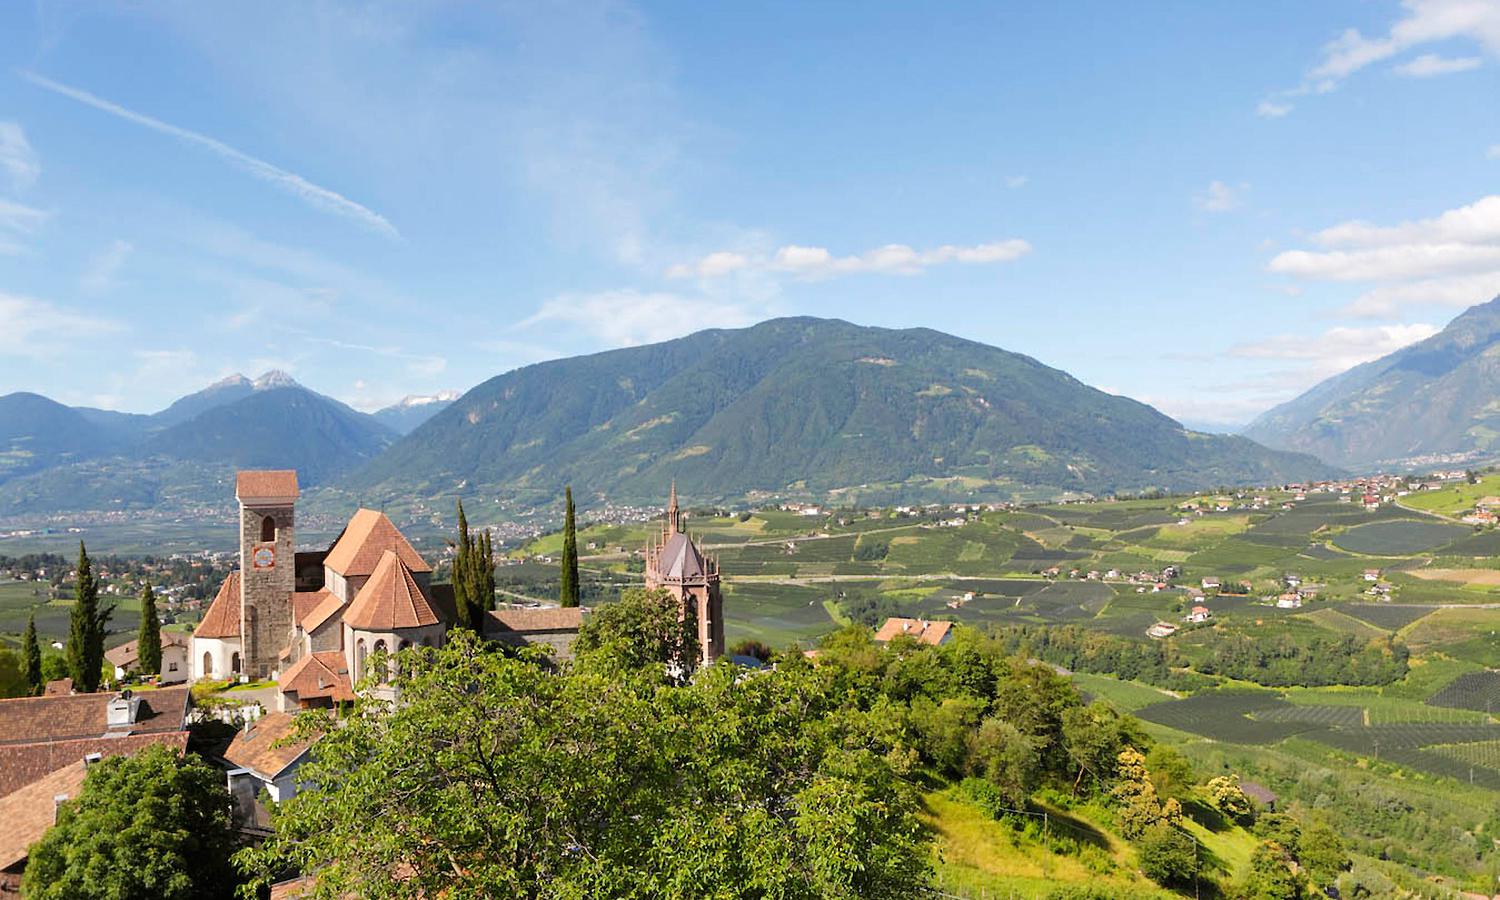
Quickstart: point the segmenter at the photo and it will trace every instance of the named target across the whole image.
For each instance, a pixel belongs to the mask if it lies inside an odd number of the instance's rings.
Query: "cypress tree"
[[[32,696],[40,695],[44,687],[41,654],[36,631],[33,612],[30,616],[23,640],[23,658],[25,679]]]
[[[455,549],[451,582],[453,587],[456,612],[459,625],[472,628],[475,619],[474,606],[477,599],[471,572],[472,568],[472,544],[466,517],[460,500],[457,508],[459,533]]]
[[[561,580],[560,603],[561,607],[577,607],[579,603],[579,582],[575,511],[570,485],[565,490],[565,518],[561,570]]]
[[[481,563],[481,595],[483,600],[480,612],[482,617],[483,612],[494,609],[495,587],[495,567],[491,532],[487,528],[482,536],[480,557]],[[476,631],[482,633],[482,621]]]
[[[147,677],[155,676],[160,673],[162,657],[160,620],[157,614],[155,596],[148,580],[140,596],[141,616],[138,637],[138,658],[140,671]]]
[[[67,644],[67,662],[76,692],[88,693],[97,691],[101,681],[104,652],[104,640],[107,623],[114,610],[113,606],[100,608],[97,582],[92,574],[91,563],[81,540],[75,588],[75,601],[70,616],[70,632]]]

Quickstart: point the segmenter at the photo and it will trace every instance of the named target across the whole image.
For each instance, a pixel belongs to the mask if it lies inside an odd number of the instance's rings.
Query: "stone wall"
[[[244,651],[244,673],[256,679],[270,678],[278,667],[278,655],[288,644],[292,635],[292,609],[290,599],[295,587],[294,508],[290,505],[266,506],[241,505],[241,616]],[[262,541],[263,520],[269,515],[275,522],[274,541]],[[271,550],[270,565],[257,565],[256,556],[266,550]]]

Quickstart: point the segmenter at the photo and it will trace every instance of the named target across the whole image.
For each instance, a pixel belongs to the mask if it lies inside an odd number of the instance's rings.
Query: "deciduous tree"
[[[93,765],[77,798],[60,806],[55,824],[30,851],[21,893],[30,900],[112,900],[129,897],[148,897],[166,900],[211,900],[232,896],[239,879],[230,859],[236,848],[229,795],[224,790],[222,773],[204,763],[162,746],[153,746],[133,756],[114,756]]]

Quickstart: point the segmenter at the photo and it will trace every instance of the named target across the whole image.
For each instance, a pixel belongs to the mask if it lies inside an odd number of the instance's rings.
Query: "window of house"
[[[175,662],[170,662],[168,666],[168,672],[176,672],[178,669],[178,664]]]
[[[261,542],[274,542],[276,538],[276,526],[274,518],[270,516],[263,517],[261,525],[261,534],[260,538]]]

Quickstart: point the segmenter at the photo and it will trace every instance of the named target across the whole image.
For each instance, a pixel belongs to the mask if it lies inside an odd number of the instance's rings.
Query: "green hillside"
[[[1158,487],[1185,489],[1225,483],[1269,483],[1329,475],[1330,469],[1307,457],[1271,452],[1243,438],[1199,435],[1143,404],[1096,390],[1028,357],[926,329],[889,330],[811,318],[772,320],[747,329],[707,331],[665,343],[534,365],[483,382],[346,482],[352,490],[389,496],[440,495],[460,489],[550,500],[568,482],[584,496],[607,496],[612,500],[656,500],[671,480],[700,500],[727,499],[762,493],[819,495],[837,491],[869,503],[924,496],[1052,496],[1070,491],[1097,493]]]

